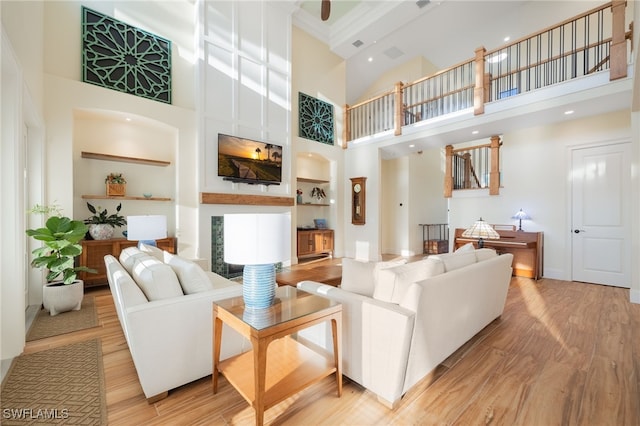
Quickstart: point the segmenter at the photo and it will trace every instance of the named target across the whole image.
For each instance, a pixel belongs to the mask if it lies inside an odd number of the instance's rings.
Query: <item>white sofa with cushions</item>
[[[108,279],[119,319],[132,356],[142,389],[150,402],[166,396],[169,390],[212,374],[212,302],[242,295],[242,286],[216,274],[204,271],[200,266],[191,261],[155,248],[146,247],[144,252],[134,246],[122,251],[119,260],[110,255],[104,256]],[[221,360],[250,349],[248,342],[234,331],[225,326],[221,351]]]
[[[512,273],[512,254],[497,255],[492,249],[476,249],[470,246],[454,253],[432,256],[415,262],[400,264],[389,262],[366,263],[346,258],[342,260],[343,278],[340,288],[311,281],[299,282],[298,288],[341,302],[343,307],[343,371],[345,375],[374,393],[383,404],[393,408],[403,395],[473,336],[502,314]],[[331,330],[323,323],[299,333],[299,339],[329,351],[332,349]]]

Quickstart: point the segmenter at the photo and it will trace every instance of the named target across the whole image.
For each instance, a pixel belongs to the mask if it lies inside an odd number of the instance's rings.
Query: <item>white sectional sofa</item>
[[[119,319],[134,362],[141,386],[147,399],[151,402],[167,396],[169,390],[206,376],[212,374],[212,302],[242,295],[242,286],[211,272],[206,272],[196,264],[186,259],[152,248],[146,253],[132,246],[122,251],[119,260],[110,255],[104,256],[108,279]],[[221,351],[221,360],[250,349],[248,342],[234,331],[225,326]]]
[[[341,302],[343,306],[343,371],[345,375],[374,393],[382,403],[392,409],[406,392],[473,336],[502,314],[512,273],[512,254],[498,255],[491,249],[475,250],[470,246],[455,253],[433,256],[412,263],[400,264],[392,262],[367,263],[345,258],[343,262],[343,280],[340,288],[306,280],[298,284],[298,288]],[[299,333],[298,338],[328,351],[332,350],[331,331],[324,323]]]

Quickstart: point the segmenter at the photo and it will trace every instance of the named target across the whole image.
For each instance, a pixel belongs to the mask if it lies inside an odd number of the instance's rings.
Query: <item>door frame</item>
[[[585,149],[604,147],[629,143],[633,151],[632,137],[628,137],[606,140],[582,144],[574,144],[567,146],[567,168],[566,205],[565,214],[566,212],[565,241],[568,255],[565,260],[568,273],[568,280],[573,282],[573,237],[572,233],[573,215],[573,179],[571,175],[573,168],[573,155],[575,151]],[[633,200],[631,200],[630,212],[628,219],[628,224],[630,231],[633,231],[632,221],[633,211]],[[631,288],[633,288],[633,269],[631,264],[627,265]],[[630,246],[632,250],[631,256],[633,260],[633,242],[631,232],[628,236]],[[631,161],[631,167],[633,167],[633,161]],[[633,189],[633,182],[630,187]]]

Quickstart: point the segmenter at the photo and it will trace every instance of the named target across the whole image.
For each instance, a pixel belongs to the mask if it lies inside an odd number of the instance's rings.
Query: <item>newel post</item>
[[[490,138],[491,162],[490,167],[491,167],[489,179],[489,195],[499,195],[500,179],[499,160],[500,136],[493,136]]]
[[[614,0],[611,7],[612,11],[612,37],[610,59],[610,80],[627,77],[627,50],[625,32],[625,14],[626,0]]]
[[[453,170],[452,172],[453,164],[453,146],[448,144],[445,148],[445,169],[444,192],[444,198],[451,198],[453,189]]]
[[[398,136],[402,134],[402,126],[404,122],[403,117],[404,106],[402,100],[403,86],[403,82],[396,82],[394,92],[395,114],[395,128],[394,135]]]
[[[343,131],[343,146],[342,144],[343,149],[346,149],[350,140],[351,142],[351,110],[348,104],[345,104],[343,118],[344,116]]]
[[[486,49],[482,47],[475,50],[475,77],[474,100],[474,115],[479,115],[484,113],[484,105],[488,98],[485,98],[485,57]]]

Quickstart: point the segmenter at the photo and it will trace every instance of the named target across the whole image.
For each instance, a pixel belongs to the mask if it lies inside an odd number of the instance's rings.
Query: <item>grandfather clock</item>
[[[350,178],[351,182],[352,202],[352,224],[357,225],[365,225],[366,195],[366,177],[357,177],[355,178]]]

